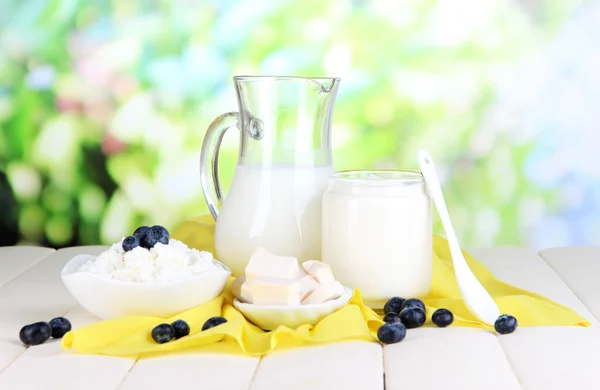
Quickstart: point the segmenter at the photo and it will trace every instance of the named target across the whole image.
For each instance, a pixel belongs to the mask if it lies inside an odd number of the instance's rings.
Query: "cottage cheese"
[[[95,259],[87,262],[79,267],[78,272],[89,272],[110,279],[134,282],[171,282],[189,278],[204,272],[218,269],[210,252],[202,251],[187,247],[183,242],[170,238],[168,245],[157,243],[151,250],[141,247],[137,247],[127,253],[123,250],[121,241],[112,245],[109,249],[102,253]]]

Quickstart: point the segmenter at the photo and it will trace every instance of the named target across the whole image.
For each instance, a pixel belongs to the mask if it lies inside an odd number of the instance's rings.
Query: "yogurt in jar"
[[[432,202],[426,190],[424,178],[420,173],[404,171],[347,171],[331,174],[329,186],[323,197],[322,212],[322,261],[330,265],[334,274],[343,285],[360,290],[365,304],[374,309],[381,309],[390,297],[399,296],[406,298],[426,296],[430,289],[432,273]]]

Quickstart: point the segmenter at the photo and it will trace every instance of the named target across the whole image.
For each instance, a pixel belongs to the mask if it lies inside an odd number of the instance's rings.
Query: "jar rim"
[[[346,170],[334,172],[330,174],[330,179],[335,181],[350,182],[357,184],[366,184],[370,185],[377,184],[388,184],[392,183],[401,184],[407,184],[420,183],[424,182],[423,176],[420,172],[408,170],[380,169],[371,170],[367,169],[361,169],[359,170]]]

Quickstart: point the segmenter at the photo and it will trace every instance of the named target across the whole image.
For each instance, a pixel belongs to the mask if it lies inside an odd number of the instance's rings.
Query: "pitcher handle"
[[[204,137],[200,158],[200,176],[202,189],[210,212],[216,221],[222,202],[222,197],[218,173],[218,156],[221,143],[226,130],[237,124],[239,116],[237,112],[229,112],[218,117],[211,123]],[[212,183],[209,184],[209,176],[212,176]]]

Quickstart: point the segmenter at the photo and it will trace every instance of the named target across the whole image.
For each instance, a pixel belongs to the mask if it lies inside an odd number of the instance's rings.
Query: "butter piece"
[[[304,270],[304,268],[303,267],[299,267],[299,277],[301,278],[307,275],[309,274]]]
[[[238,299],[243,302],[248,303],[254,303],[253,294],[250,288],[250,286],[248,282],[244,282],[241,287],[241,294],[239,298]]]
[[[252,303],[262,305],[300,305],[300,282],[298,279],[292,280],[259,277],[243,284],[248,284],[248,287],[251,292],[253,301]]]
[[[240,299],[241,295],[241,291],[243,283],[247,280],[245,276],[240,276],[233,281],[231,287],[232,294],[237,298]]]
[[[302,263],[301,268],[306,272],[304,273],[308,273],[308,271],[311,265],[318,262],[317,260],[309,260]]]
[[[271,253],[259,246],[255,251],[251,257],[245,269],[245,272],[247,281],[252,282],[256,279],[264,277],[292,280],[300,278],[300,268],[297,259],[293,257],[278,256]]]
[[[336,299],[343,295],[345,291],[343,286],[339,282],[335,281],[334,282],[325,284],[321,284],[310,294],[302,301],[302,304],[316,304],[323,303],[330,300]]]
[[[309,275],[306,275],[299,279],[300,288],[299,286],[300,296],[300,298],[299,296],[300,301],[304,300],[307,296],[313,292],[319,285],[319,284],[313,277]]]
[[[233,281],[231,286],[232,294],[241,301],[248,303],[252,303],[253,299],[251,290],[249,289],[249,285],[247,281],[245,276],[240,276]]]
[[[302,266],[307,272],[310,275],[314,278],[321,284],[326,284],[335,282],[335,278],[329,265],[315,260],[310,260],[303,263]]]

